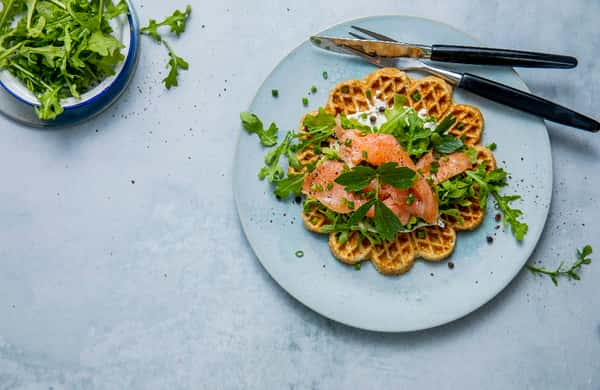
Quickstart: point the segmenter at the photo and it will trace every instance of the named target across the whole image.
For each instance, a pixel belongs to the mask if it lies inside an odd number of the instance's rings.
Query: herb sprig
[[[157,42],[163,44],[167,50],[169,58],[167,65],[169,71],[167,75],[163,80],[166,88],[169,89],[178,85],[179,70],[189,70],[189,63],[181,57],[176,55],[171,45],[163,37],[159,31],[160,27],[168,27],[170,32],[174,34],[178,37],[186,30],[186,26],[192,10],[191,6],[187,5],[184,11],[176,10],[170,15],[160,22],[150,18],[148,25],[140,29],[140,33],[148,36]]]
[[[404,228],[398,217],[390,210],[388,206],[379,199],[380,184],[385,183],[399,189],[408,189],[413,185],[417,178],[416,172],[406,167],[401,167],[396,163],[391,162],[383,164],[376,169],[366,166],[356,166],[347,172],[343,173],[334,180],[338,183],[345,186],[346,191],[351,192],[358,192],[363,190],[374,181],[375,185],[375,191],[374,198],[366,202],[354,213],[349,221],[350,225],[356,224],[363,220],[370,209],[374,206],[374,220],[376,232],[384,240],[389,241],[395,238],[397,233],[401,232]]]
[[[558,286],[558,281],[560,277],[566,277],[571,280],[580,280],[579,270],[585,265],[591,264],[592,260],[589,256],[592,254],[592,247],[589,245],[585,245],[581,250],[577,249],[577,261],[567,268],[564,268],[564,262],[561,262],[555,270],[549,270],[545,268],[536,266],[529,264],[526,266],[533,274],[542,276],[545,275],[549,276],[555,286]]]

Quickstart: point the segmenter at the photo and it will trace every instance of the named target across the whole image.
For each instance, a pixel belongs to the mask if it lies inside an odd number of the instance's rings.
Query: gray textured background
[[[182,75],[182,87],[166,93],[160,84],[164,58],[162,49],[145,40],[140,66],[132,86],[116,106],[97,119],[76,128],[57,131],[36,131],[0,120],[0,389],[28,389],[341,388],[463,388],[600,389],[600,310],[599,297],[600,259],[584,270],[580,283],[562,281],[558,288],[523,271],[505,291],[479,311],[453,324],[412,334],[384,335],[351,329],[320,317],[292,299],[269,278],[253,255],[241,232],[231,193],[232,160],[239,127],[237,118],[275,64],[310,34],[347,19],[380,14],[409,14],[429,17],[457,26],[490,45],[570,53],[581,59],[578,69],[569,71],[519,71],[534,92],[598,117],[599,89],[600,1],[585,1],[361,1],[195,1],[192,25],[175,47],[191,62],[191,71]],[[553,150],[555,188],[550,217],[534,258],[551,265],[574,258],[575,248],[590,242],[599,251],[600,186],[596,176],[600,151],[599,137],[549,124]],[[141,20],[160,17],[185,1],[147,1],[138,3]]]

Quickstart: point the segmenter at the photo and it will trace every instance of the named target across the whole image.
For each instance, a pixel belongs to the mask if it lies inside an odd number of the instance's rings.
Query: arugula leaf
[[[479,199],[481,208],[485,209],[487,204],[488,194],[492,194],[497,204],[498,209],[504,214],[504,225],[509,224],[516,239],[522,241],[528,230],[528,225],[520,221],[519,217],[523,215],[522,211],[511,207],[510,203],[521,198],[517,195],[512,195],[504,196],[499,193],[499,189],[507,185],[506,180],[507,173],[502,169],[497,169],[490,172],[486,173],[484,165],[480,165],[477,169],[470,171],[466,171],[465,174],[475,180],[479,186]]]
[[[566,269],[563,268],[565,262],[561,262],[559,266],[553,271],[547,270],[547,269],[529,264],[526,266],[533,274],[540,275],[546,275],[550,277],[555,286],[558,286],[558,278],[561,276],[565,276],[573,280],[580,280],[580,276],[578,272],[582,266],[591,264],[592,260],[589,256],[593,251],[591,245],[586,245],[581,250],[577,249],[577,260],[572,266]]]
[[[166,17],[163,21],[159,22],[150,18],[148,26],[141,28],[140,32],[151,37],[157,42],[161,42],[163,39],[158,31],[159,27],[168,26],[171,32],[179,36],[185,31],[187,21],[191,13],[191,6],[187,4],[185,11],[175,10],[170,16]]]
[[[336,178],[335,181],[337,183],[345,186],[345,190],[349,192],[355,192],[360,191],[369,185],[370,182],[376,177],[377,173],[373,168],[366,166],[355,166],[348,172],[343,173]]]
[[[169,60],[166,66],[170,69],[168,75],[162,80],[168,90],[169,89],[175,86],[179,86],[178,82],[179,70],[189,70],[189,64],[181,57],[177,56],[170,45],[165,41],[162,43],[167,47],[169,58]]]
[[[265,178],[271,183],[283,179],[285,175],[283,168],[279,164],[281,156],[289,156],[291,143],[294,138],[293,132],[288,132],[282,142],[276,147],[269,150],[265,157],[265,166],[259,171],[258,176],[260,180],[264,180]]]
[[[256,134],[259,138],[262,145],[267,147],[274,146],[277,142],[277,135],[278,129],[275,123],[271,123],[268,129],[264,129],[262,121],[254,114],[249,112],[241,112],[240,117],[243,126],[246,131],[251,134]]]
[[[517,195],[501,196],[496,190],[492,190],[492,194],[497,202],[497,206],[504,215],[504,224],[510,224],[512,231],[518,241],[523,240],[528,230],[528,224],[519,221],[519,217],[524,213],[520,210],[511,208],[510,203],[521,198],[521,196]]]
[[[347,129],[352,129],[359,130],[359,131],[371,133],[373,131],[371,127],[363,124],[357,120],[353,118],[348,118],[347,116],[343,115],[341,117],[341,124],[342,128]]]
[[[402,231],[403,227],[399,219],[384,203],[379,200],[375,201],[375,215],[374,220],[377,231],[381,236],[384,240],[389,241],[394,240],[398,232]]]
[[[334,134],[333,128],[336,126],[335,117],[329,114],[322,108],[320,108],[316,116],[308,115],[303,119],[303,124],[306,128],[307,132],[298,134],[298,136],[302,138],[302,140],[297,147],[298,150],[303,150],[313,145],[320,146],[321,142],[325,141]]]
[[[456,121],[456,118],[451,114],[449,114],[443,118],[441,122],[437,125],[434,131],[439,134],[445,134]]]
[[[162,80],[166,88],[170,89],[175,86],[179,86],[178,82],[179,70],[189,70],[189,63],[181,57],[176,55],[172,47],[162,36],[158,31],[160,27],[167,26],[170,28],[170,32],[174,33],[178,37],[185,31],[187,22],[191,12],[191,7],[189,4],[184,11],[176,10],[162,21],[158,23],[155,19],[150,19],[148,26],[141,28],[140,33],[151,37],[157,42],[161,43],[167,48],[169,59],[167,66],[169,69],[168,75]]]
[[[308,115],[304,118],[303,122],[304,126],[308,129],[309,134],[318,133],[331,129],[336,126],[335,117],[328,113],[321,107],[318,111],[317,115]]]
[[[405,167],[400,167],[396,162],[392,162],[383,164],[377,168],[377,174],[382,181],[393,186],[398,189],[408,189],[413,185],[417,178],[416,172],[409,168]]]
[[[291,194],[297,196],[301,194],[302,187],[305,175],[303,174],[289,174],[287,178],[274,180],[273,183],[275,187],[273,192],[278,198],[283,199],[287,198]]]

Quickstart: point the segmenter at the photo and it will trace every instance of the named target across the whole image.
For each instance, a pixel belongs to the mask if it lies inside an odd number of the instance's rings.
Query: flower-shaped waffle
[[[384,68],[375,71],[362,80],[351,80],[338,84],[331,92],[325,110],[332,115],[349,114],[366,111],[376,103],[392,106],[396,94],[407,96],[408,104],[417,110],[425,110],[429,116],[434,116],[440,120],[450,113],[457,119],[447,133],[462,139],[476,150],[478,163],[485,163],[487,171],[496,169],[496,162],[492,151],[480,145],[484,121],[480,111],[475,107],[462,104],[454,104],[452,98],[452,88],[442,79],[432,76],[412,80],[403,72],[394,68]],[[334,257],[347,264],[355,264],[369,259],[380,273],[391,275],[406,273],[418,257],[428,261],[440,261],[448,257],[453,251],[456,241],[456,231],[476,229],[481,223],[485,215],[477,200],[473,199],[470,206],[460,207],[461,221],[451,216],[443,215],[444,227],[436,226],[423,227],[411,232],[399,233],[395,240],[374,244],[357,232],[352,232],[346,240],[341,240],[338,233],[329,233],[329,245]],[[327,216],[316,207],[303,210],[302,217],[305,227],[313,232],[322,233],[322,227],[330,223]],[[298,151],[297,156],[303,164],[314,163],[319,157],[310,149]],[[305,131],[301,123],[300,132]]]

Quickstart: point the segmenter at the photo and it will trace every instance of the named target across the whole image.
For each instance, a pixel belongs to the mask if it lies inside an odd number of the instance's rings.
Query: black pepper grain
[[[302,200],[300,196],[298,196],[295,198],[295,202],[298,204],[300,204]]]
[[[451,261],[449,261],[448,264],[448,268],[450,269],[454,269],[455,264]]]
[[[492,236],[490,235],[489,234],[486,238],[486,239],[489,244],[493,243],[493,239],[494,240]]]
[[[495,220],[498,222],[500,222],[502,218],[502,215],[499,213],[498,212],[495,216]]]

